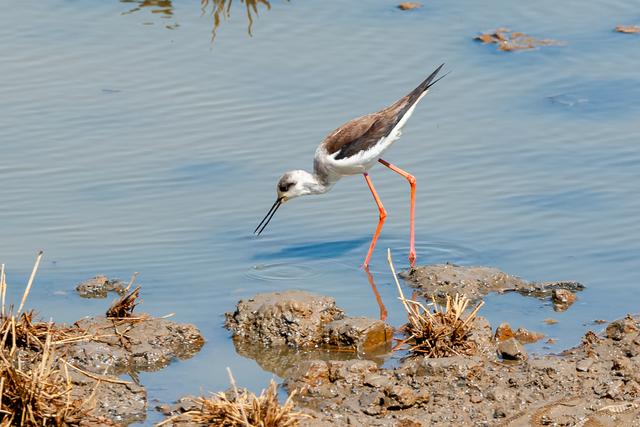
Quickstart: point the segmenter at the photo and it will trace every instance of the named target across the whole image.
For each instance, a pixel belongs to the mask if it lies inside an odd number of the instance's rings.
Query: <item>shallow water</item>
[[[549,349],[534,344],[529,351],[556,351],[575,344],[596,318],[612,319],[637,310],[640,248],[640,145],[639,36],[613,33],[615,25],[640,21],[633,2],[539,2],[534,5],[502,1],[491,3],[435,1],[416,11],[400,12],[393,2],[272,2],[268,11],[261,3],[248,36],[245,4],[233,2],[229,19],[222,19],[212,43],[211,5],[202,12],[198,3],[142,2],[52,2],[17,1],[4,10],[5,24],[0,27],[0,203],[0,262],[6,262],[14,298],[21,292],[38,248],[47,251],[29,302],[45,317],[67,322],[105,310],[108,300],[82,300],[72,292],[76,282],[99,273],[124,279],[139,270],[144,311],[160,315],[175,311],[175,320],[196,323],[208,341],[199,355],[157,373],[141,374],[151,402],[172,400],[182,394],[227,388],[226,365],[231,367],[239,383],[259,391],[273,375],[237,353],[222,324],[224,311],[232,310],[237,300],[259,292],[296,288],[332,295],[350,315],[378,316],[379,309],[366,276],[360,269],[378,213],[361,176],[344,180],[325,196],[292,201],[282,208],[259,240],[251,233],[273,201],[276,179],[286,170],[310,166],[315,147],[327,133],[350,118],[376,110],[405,94],[443,61],[452,72],[424,99],[386,159],[417,176],[417,262],[492,265],[530,280],[579,280],[588,287],[568,311],[556,314],[549,304],[515,295],[489,296],[483,312],[495,326],[500,320],[541,331],[559,341]],[[408,185],[399,176],[377,167],[370,174],[390,214],[372,261],[373,277],[395,327],[404,320],[385,261],[385,248],[392,248],[398,268],[406,267],[408,231]],[[501,26],[566,43],[529,52],[504,53],[471,40],[476,33]],[[555,326],[542,323],[549,316],[560,321]]]

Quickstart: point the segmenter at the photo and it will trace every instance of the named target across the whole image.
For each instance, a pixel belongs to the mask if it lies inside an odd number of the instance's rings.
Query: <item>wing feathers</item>
[[[335,159],[341,159],[352,156],[362,151],[368,150],[389,134],[416,102],[420,99],[421,95],[443,77],[434,79],[444,65],[443,63],[413,91],[390,106],[378,112],[354,119],[346,123],[327,136],[323,142],[324,147],[330,155],[335,154]]]

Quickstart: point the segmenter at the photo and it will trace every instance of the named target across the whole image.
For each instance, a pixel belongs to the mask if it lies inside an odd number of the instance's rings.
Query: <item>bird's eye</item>
[[[293,185],[290,183],[286,183],[288,184],[280,184],[279,186],[279,190],[282,192],[287,192],[291,185]]]

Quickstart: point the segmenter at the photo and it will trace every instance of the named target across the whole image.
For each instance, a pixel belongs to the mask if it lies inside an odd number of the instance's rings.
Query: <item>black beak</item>
[[[283,201],[284,197],[279,197],[275,202],[270,209],[266,215],[254,231],[254,234],[260,235],[264,230],[275,214],[278,209],[281,205]]]

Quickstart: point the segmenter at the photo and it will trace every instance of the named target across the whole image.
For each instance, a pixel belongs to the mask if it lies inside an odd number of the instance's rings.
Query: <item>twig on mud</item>
[[[111,383],[125,385],[129,385],[133,382],[123,380],[115,379],[100,375],[91,373],[80,368],[74,365],[63,359],[60,359],[66,364],[64,365],[68,366],[84,375],[97,381],[101,381]]]

